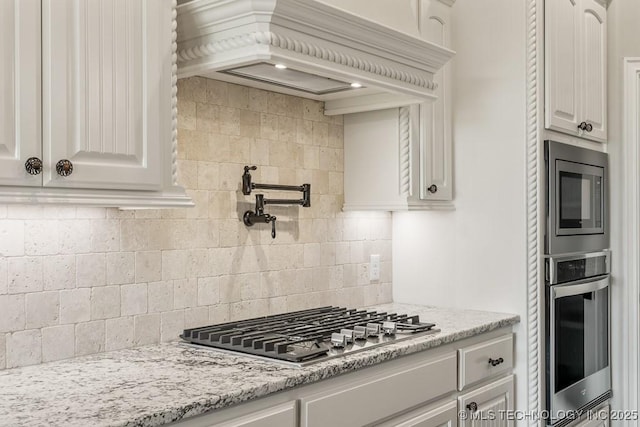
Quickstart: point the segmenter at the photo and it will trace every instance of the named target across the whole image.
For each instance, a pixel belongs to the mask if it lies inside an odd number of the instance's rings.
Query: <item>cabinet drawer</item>
[[[301,399],[301,427],[349,427],[366,425],[426,402],[446,393],[455,391],[456,365],[456,356],[454,352],[446,355],[404,368],[377,378],[357,383],[347,388],[343,388],[320,393]]]
[[[475,345],[459,349],[459,363],[458,390],[462,390],[466,387],[472,384],[495,375],[511,371],[513,364],[513,339],[512,334]]]
[[[219,423],[215,422],[207,423],[206,418],[201,421],[205,422],[196,426],[201,427],[272,427],[276,426],[281,427],[297,427],[296,401],[292,401],[262,410],[251,413],[247,415],[236,418],[226,422]]]

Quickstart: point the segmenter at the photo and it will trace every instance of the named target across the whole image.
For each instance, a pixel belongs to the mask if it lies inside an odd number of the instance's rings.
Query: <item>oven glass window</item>
[[[555,389],[556,393],[600,370],[606,368],[609,364],[608,345],[609,341],[608,322],[608,288],[583,294],[562,297],[555,300]]]
[[[576,173],[565,171],[559,171],[559,216],[560,228],[569,229],[593,229],[602,228],[602,193],[603,181],[602,176],[596,175]]]

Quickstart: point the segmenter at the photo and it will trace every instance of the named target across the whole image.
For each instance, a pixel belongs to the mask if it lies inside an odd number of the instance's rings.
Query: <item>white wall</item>
[[[521,315],[522,322],[517,328],[516,347],[517,369],[517,407],[526,410],[526,197],[525,151],[526,145],[526,73],[525,0],[457,0],[453,8],[453,49],[458,51],[453,63],[453,116],[455,212],[393,213],[393,276],[395,301],[516,313]]]
[[[627,318],[623,309],[624,303],[629,296],[625,295],[624,288],[629,286],[624,276],[624,266],[626,262],[638,263],[640,260],[625,259],[622,243],[626,237],[621,226],[623,200],[622,192],[625,183],[623,145],[633,141],[623,141],[623,57],[640,57],[640,28],[637,21],[640,16],[640,1],[612,0],[608,10],[608,74],[609,78],[608,121],[609,130],[608,139],[608,149],[610,159],[612,254],[612,365],[613,375],[614,409],[637,410],[639,404],[637,398],[638,378],[632,376],[623,365],[624,358],[629,340],[637,340],[637,337],[628,336],[626,332],[628,323],[635,320]],[[629,362],[638,364],[638,354]],[[625,384],[636,391],[624,390]],[[636,420],[633,425],[638,425]]]

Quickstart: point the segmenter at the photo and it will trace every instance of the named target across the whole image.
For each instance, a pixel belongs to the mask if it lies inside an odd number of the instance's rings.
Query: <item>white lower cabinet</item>
[[[588,414],[587,418],[580,421],[572,427],[609,427],[610,409],[609,404],[592,411]]]
[[[501,357],[506,361],[513,361],[512,334],[503,329],[400,358],[333,378],[289,390],[176,423],[180,427],[415,427],[469,427],[473,426],[494,427],[511,427],[513,422],[507,420],[508,411],[513,411],[514,381],[510,362],[501,364],[509,369],[498,371],[487,371],[483,365],[472,363],[476,358]],[[468,376],[467,385],[472,378],[476,387],[465,387],[465,393],[457,391],[461,365]]]
[[[509,419],[514,409],[514,376],[512,375],[507,377],[493,382],[462,395],[458,398],[460,411],[461,414],[459,427],[474,427],[478,426],[487,427],[509,427],[514,425],[513,421]]]

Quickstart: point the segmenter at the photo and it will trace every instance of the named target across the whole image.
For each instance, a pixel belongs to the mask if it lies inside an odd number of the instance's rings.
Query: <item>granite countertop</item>
[[[520,316],[510,314],[438,308],[403,304],[385,304],[370,308],[381,310],[420,315],[421,320],[436,323],[441,332],[404,341],[301,368],[271,363],[253,358],[194,348],[177,342],[116,351],[29,367],[0,371],[0,426],[157,426],[267,395],[271,393],[310,383],[415,352],[424,350],[517,323]]]

